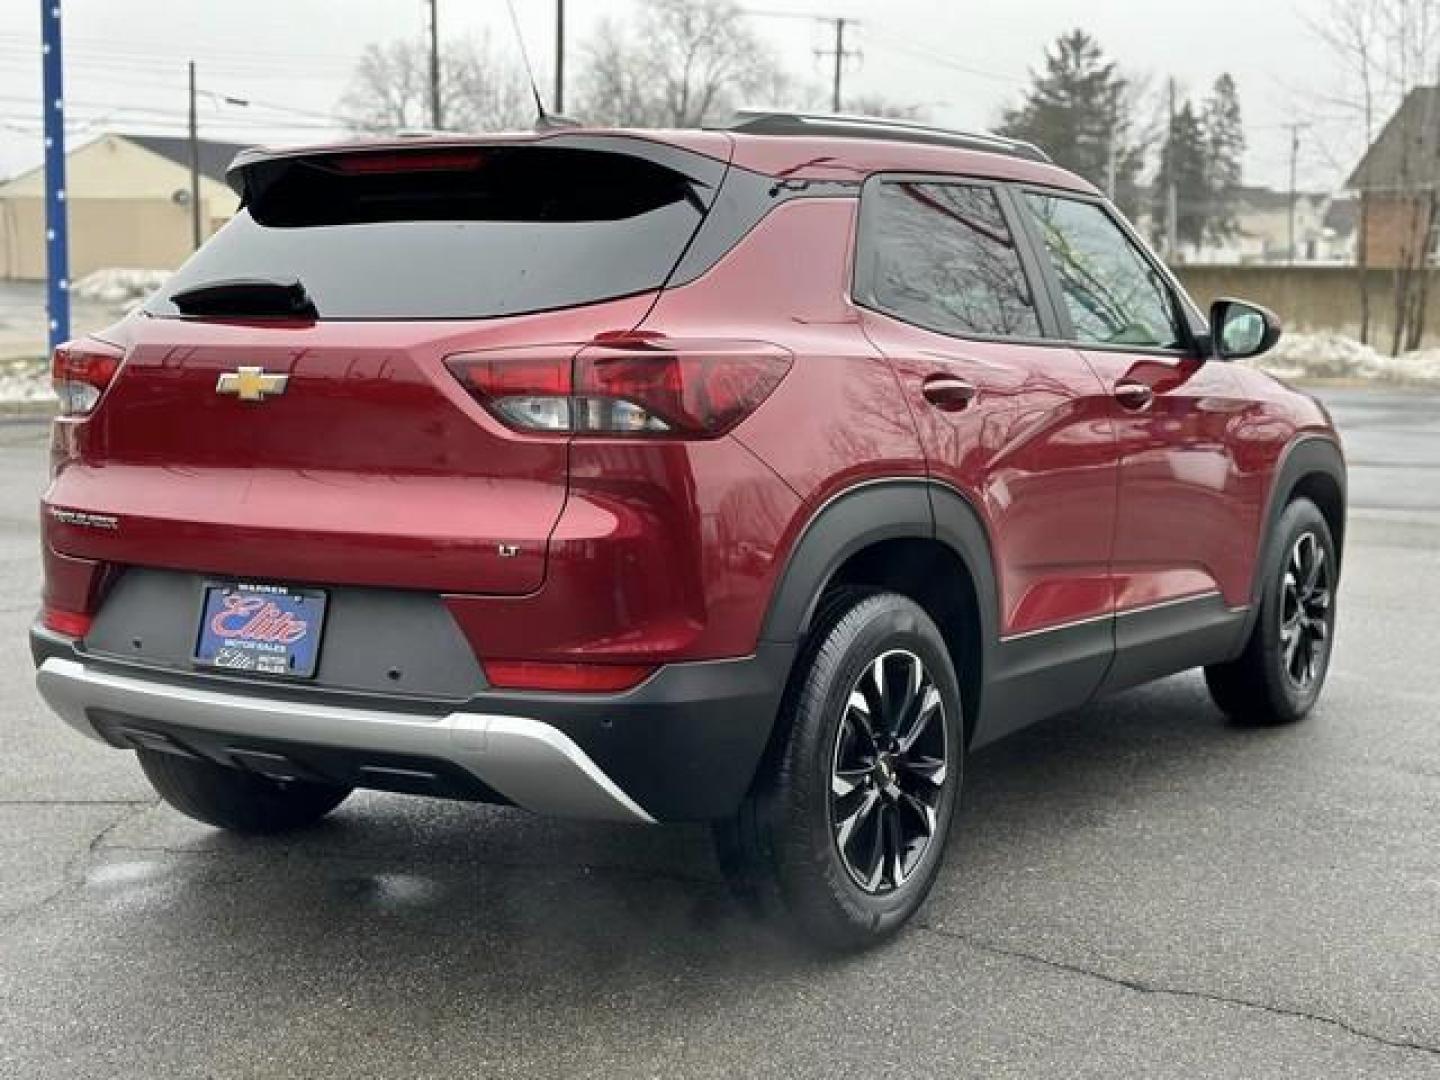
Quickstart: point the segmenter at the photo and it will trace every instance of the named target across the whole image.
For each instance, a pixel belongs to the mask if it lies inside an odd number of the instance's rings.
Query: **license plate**
[[[326,606],[326,595],[322,591],[253,583],[207,585],[195,656],[197,664],[234,671],[301,678],[314,676]]]

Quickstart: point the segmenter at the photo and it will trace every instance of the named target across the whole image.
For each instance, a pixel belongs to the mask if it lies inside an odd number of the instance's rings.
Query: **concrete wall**
[[[1358,338],[1360,322],[1360,277],[1356,268],[1329,266],[1189,266],[1178,266],[1174,270],[1194,300],[1205,308],[1216,297],[1228,296],[1251,300],[1274,310],[1289,329],[1307,332],[1330,330]],[[1393,320],[1393,271],[1371,268],[1369,275],[1372,320],[1371,343],[1388,348]],[[1430,271],[1426,346],[1440,345],[1440,271]]]

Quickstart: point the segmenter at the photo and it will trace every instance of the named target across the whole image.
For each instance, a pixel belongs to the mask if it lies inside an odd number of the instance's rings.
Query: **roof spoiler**
[[[616,132],[593,132],[569,127],[566,118],[550,117],[552,123],[531,133],[502,134],[497,136],[453,134],[396,136],[368,141],[283,148],[254,147],[238,153],[226,171],[226,181],[247,205],[254,194],[257,181],[262,189],[283,165],[308,159],[371,154],[398,154],[471,148],[541,146],[568,149],[624,153],[670,169],[706,187],[717,188],[728,161],[636,133]]]

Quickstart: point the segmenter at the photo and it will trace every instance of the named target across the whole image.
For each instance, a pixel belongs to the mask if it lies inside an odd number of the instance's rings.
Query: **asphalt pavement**
[[[947,866],[917,925],[885,950],[843,961],[819,957],[741,914],[723,889],[703,829],[618,827],[540,820],[516,811],[360,793],[320,827],[288,839],[233,839],[157,806],[132,757],[82,740],[49,715],[34,694],[25,639],[39,585],[35,505],[46,465],[42,426],[0,424],[0,753],[0,1075],[7,1078],[675,1076],[914,1077],[1440,1077],[1440,395],[1348,389],[1323,394],[1348,440],[1353,504],[1331,683],[1313,717],[1292,729],[1254,732],[1229,727],[1190,673],[1043,724],[975,756]]]

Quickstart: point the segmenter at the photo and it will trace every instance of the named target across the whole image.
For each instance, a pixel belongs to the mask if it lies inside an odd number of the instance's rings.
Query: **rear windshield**
[[[248,176],[246,206],[179,270],[146,308],[153,315],[179,315],[169,296],[186,289],[236,278],[301,282],[321,319],[411,319],[492,317],[575,306],[651,290],[662,286],[703,218],[709,191],[672,168],[633,155],[588,149],[514,146],[361,152],[259,163]]]

